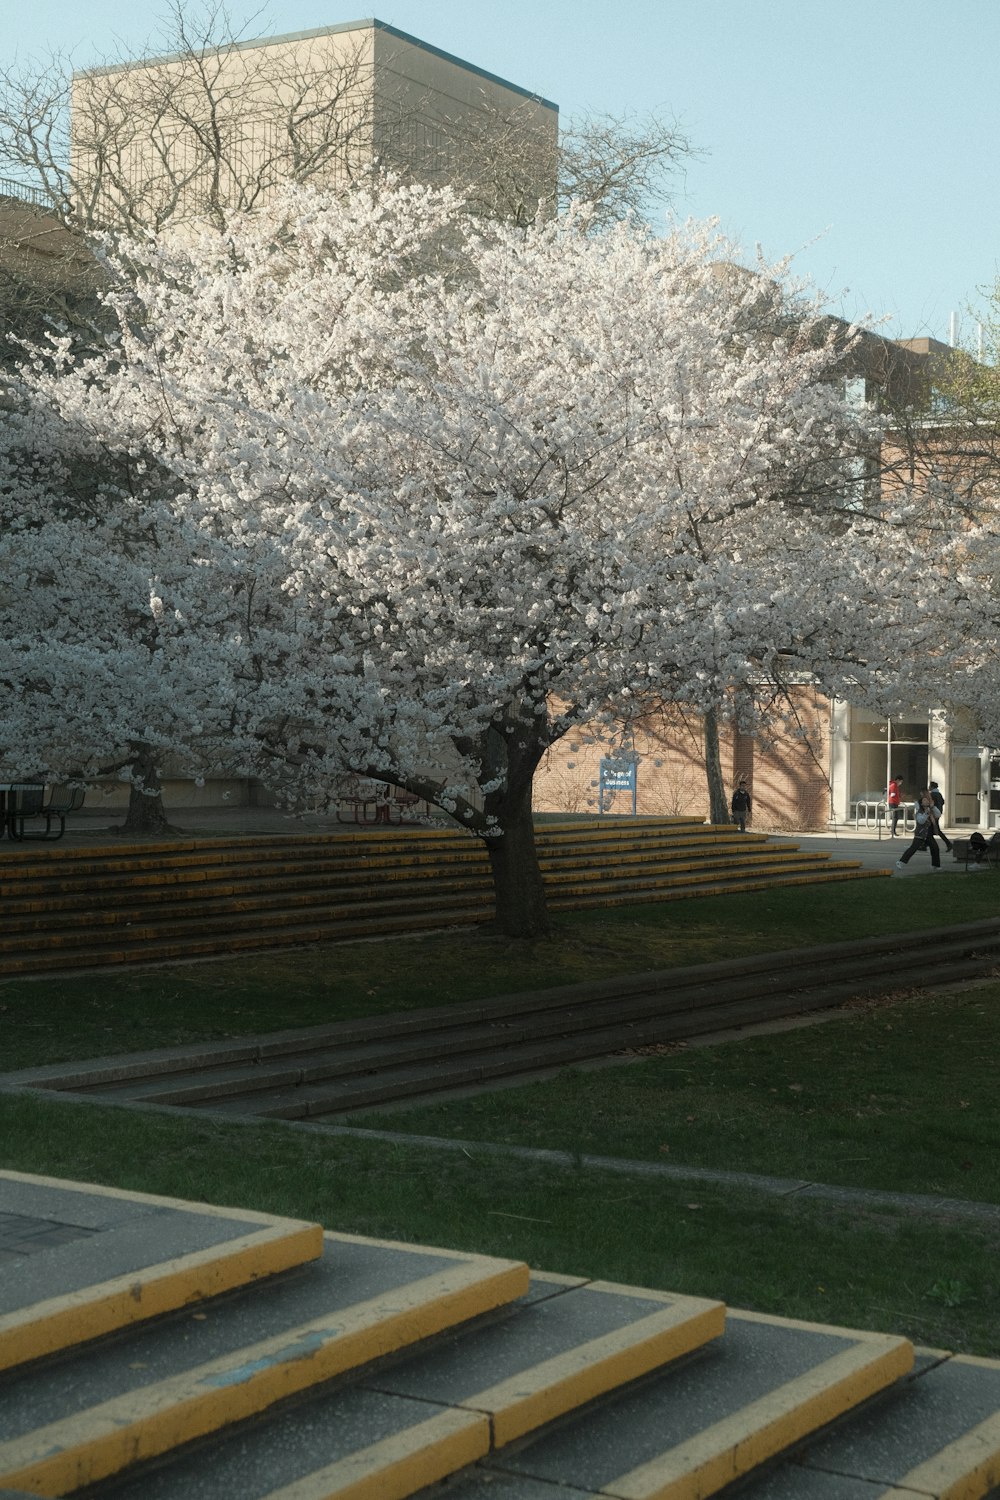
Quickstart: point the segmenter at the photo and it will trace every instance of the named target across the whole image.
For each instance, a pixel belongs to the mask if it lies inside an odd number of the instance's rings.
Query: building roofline
[[[305,40],[368,28],[393,36],[441,59],[454,64],[482,78],[512,91],[533,102],[558,113],[558,105],[540,95],[439,48],[376,18],[372,17],[319,28],[236,42],[224,49],[209,47],[202,50],[206,56],[225,50],[241,51],[259,47]],[[181,60],[184,53],[170,53],[121,63],[74,70],[73,78],[104,76],[136,67],[170,63]]]

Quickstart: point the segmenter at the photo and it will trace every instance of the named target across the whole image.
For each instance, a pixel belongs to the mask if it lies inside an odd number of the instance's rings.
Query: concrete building
[[[558,110],[555,104],[373,18],[323,28],[76,72],[72,92],[72,170],[78,217],[84,223],[137,223],[146,226],[260,204],[289,178],[333,188],[377,168],[419,181],[451,182],[475,192],[493,181],[495,161],[516,142],[520,192],[535,203],[554,195]]]

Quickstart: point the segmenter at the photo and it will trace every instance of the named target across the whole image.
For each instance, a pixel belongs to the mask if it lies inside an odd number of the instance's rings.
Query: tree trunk
[[[704,757],[709,797],[710,821],[716,824],[730,823],[731,815],[722,772],[718,717],[715,708],[706,711],[704,718]]]
[[[550,929],[545,894],[537,857],[531,807],[532,785],[529,776],[526,788],[504,797],[496,812],[502,831],[501,836],[485,839],[493,877],[496,907],[496,929],[510,937],[533,939],[548,936]]]
[[[151,751],[146,746],[137,753],[132,765],[132,781],[130,785],[130,798],[125,820],[119,832],[146,836],[173,832],[165,814],[158,770]]]

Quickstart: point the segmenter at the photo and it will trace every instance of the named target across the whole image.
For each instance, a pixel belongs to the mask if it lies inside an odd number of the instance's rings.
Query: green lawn
[[[542,1268],[720,1297],[733,1305],[861,1327],[887,1328],[941,1346],[1000,1356],[999,1233],[943,1211],[930,1218],[758,1195],[739,1189],[526,1163],[476,1150],[480,1140],[565,1148],[572,1153],[630,1157],[1000,1202],[996,1073],[1000,983],[945,995],[900,998],[821,1025],[712,1047],[693,1047],[458,1102],[387,1114],[381,1122],[393,1130],[460,1136],[467,1149],[453,1152],[261,1124],[218,1121],[0,1094],[0,1163],[11,1168],[316,1218],[332,1228],[514,1256]],[[471,933],[333,947],[152,970],[0,985],[2,1068],[317,1023],[370,1012],[461,1002],[485,995],[900,930],[910,932],[995,915],[994,881],[864,882],[713,898],[561,917],[552,944],[534,947]]]
[[[671,1162],[885,1190],[944,1195],[1000,1203],[1000,1091],[997,1086],[1000,1051],[1000,983],[862,1008],[822,1024],[719,1045],[683,1047],[628,1065],[567,1072],[551,1080],[469,1098],[359,1117],[357,1124],[419,1134],[553,1148],[582,1154]]]
[[[895,1331],[936,1346],[1000,1356],[1000,1285],[997,1274],[998,1235],[941,1218],[938,1222],[756,1195],[734,1189],[643,1180],[576,1168],[561,1169],[468,1153],[434,1152],[387,1142],[348,1138],[267,1125],[192,1120],[56,1101],[0,1098],[0,1126],[4,1164],[15,1169],[313,1218],[335,1229],[514,1257],[544,1269],[720,1298],[731,1305],[838,1324]]]
[[[461,1002],[486,996],[744,955],[993,917],[997,912],[996,882],[987,876],[978,880],[906,881],[874,880],[802,887],[561,915],[550,943],[530,945],[471,931],[260,954],[232,959],[50,979],[10,980],[0,984],[0,1071],[74,1059],[317,1024],[362,1015]]]

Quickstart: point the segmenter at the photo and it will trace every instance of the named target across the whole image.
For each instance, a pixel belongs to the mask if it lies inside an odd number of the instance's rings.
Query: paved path
[[[865,868],[888,870],[901,879],[930,874],[932,868],[929,854],[915,854],[906,869],[901,871],[895,869],[896,862],[911,842],[910,837],[899,836],[894,839],[885,833],[881,837],[874,831],[855,830],[852,824],[842,829],[822,833],[807,832],[786,834],[781,837],[812,847],[816,846],[828,852],[832,858],[856,860]],[[966,876],[964,860],[956,862],[942,845],[941,850],[941,873]],[[953,839],[967,836],[949,830],[949,837]]]

